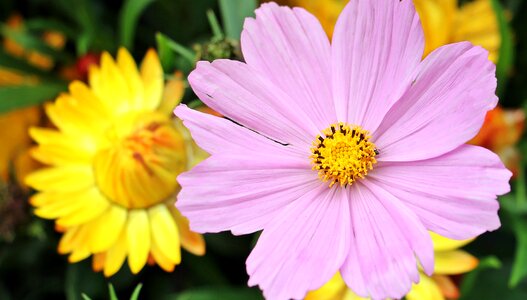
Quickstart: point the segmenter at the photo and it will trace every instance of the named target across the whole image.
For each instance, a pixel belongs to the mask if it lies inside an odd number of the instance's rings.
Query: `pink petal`
[[[297,8],[280,7],[274,3],[264,3],[256,12],[256,19],[246,18],[241,38],[241,42],[244,58],[248,65],[259,71],[290,96],[291,100],[296,101],[299,108],[303,109],[317,125],[319,129],[324,129],[337,121],[331,91],[331,73],[330,44],[326,34],[316,18],[303,9]]]
[[[267,299],[302,299],[308,290],[317,289],[327,282],[335,274],[347,255],[349,244],[350,231],[349,208],[344,189],[329,189],[326,184],[321,184],[318,188],[313,189],[304,196],[284,208],[264,230],[247,261],[247,269],[250,276],[249,285],[258,285],[262,288]]]
[[[178,180],[182,187],[176,204],[184,216],[189,218],[192,230],[200,232],[215,232],[231,230],[236,234],[249,233],[260,230],[269,222],[279,209],[321,184],[316,172],[312,171],[309,159],[309,153],[302,153],[290,146],[284,146],[273,141],[228,120],[192,110],[181,104],[175,111],[190,130],[193,137],[199,146],[210,152],[212,156],[191,170],[179,176]]]
[[[273,161],[271,156],[260,157],[259,153],[251,153],[244,156],[214,156],[209,158],[195,167],[191,171],[184,173],[177,178],[182,187],[176,205],[183,215],[190,219],[191,230],[202,233],[209,233],[230,230],[235,234],[246,234],[261,230],[271,222],[273,217],[287,205],[321,184],[316,175],[310,169],[298,168],[297,164],[293,162],[289,164],[284,161]]]
[[[211,63],[202,61],[198,63],[196,68],[188,77],[189,82],[197,96],[206,104],[223,115],[249,128],[280,142],[290,144],[308,146],[312,143],[312,139],[318,134],[319,130],[308,115],[284,92],[258,71],[242,62],[220,59]]]
[[[234,155],[241,154],[248,155],[253,151],[257,151],[262,155],[270,154],[276,160],[281,160],[281,156],[290,161],[295,156],[297,162],[307,169],[311,169],[309,156],[311,155],[310,150],[304,148],[300,149],[291,145],[287,146],[282,145],[266,137],[224,118],[222,118],[190,109],[185,105],[179,105],[174,111],[175,115],[182,119],[185,126],[189,129],[194,140],[199,146],[210,154],[221,154]]]
[[[425,59],[420,67],[420,72],[415,82],[403,97],[389,111],[378,130],[373,135],[373,140],[382,153],[378,157],[378,161],[407,161],[424,159],[436,157],[455,149],[469,140],[477,134],[483,122],[487,111],[495,107],[498,99],[495,95],[496,81],[494,64],[487,59],[489,53],[482,48],[473,46],[467,42],[444,46],[434,51]]]
[[[496,196],[509,192],[510,187],[508,182],[512,174],[504,167],[498,156],[486,149],[475,146],[465,145],[443,156],[423,161],[380,164],[367,176],[402,201],[416,213],[427,229],[447,237],[455,239],[466,239],[474,237],[488,230],[496,230],[500,225],[498,214],[499,204],[496,200]]]
[[[350,1],[338,19],[333,37],[332,52],[333,90],[338,120],[359,125],[373,133],[392,104],[396,102],[413,81],[424,50],[424,37],[420,22],[411,0],[395,1],[376,0],[364,1]]]
[[[425,271],[430,275],[433,270],[433,248],[431,239],[425,228],[414,213],[393,196],[380,187],[367,180],[363,180],[359,183],[355,183],[349,190],[349,196],[352,225],[352,237],[348,256],[341,269],[342,276],[348,285],[359,295],[375,299],[396,298],[402,298],[410,289],[413,282],[418,282],[419,278],[416,257],[419,259]]]

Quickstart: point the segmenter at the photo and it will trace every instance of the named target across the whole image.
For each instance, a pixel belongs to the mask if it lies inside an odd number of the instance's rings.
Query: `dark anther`
[[[379,153],[381,152],[377,149],[374,149],[374,153],[377,155],[381,154]]]

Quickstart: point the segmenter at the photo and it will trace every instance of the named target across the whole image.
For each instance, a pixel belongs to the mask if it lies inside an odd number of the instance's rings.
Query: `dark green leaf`
[[[503,94],[504,89],[508,80],[510,70],[513,64],[514,60],[515,52],[514,45],[511,32],[504,9],[498,0],[492,0],[492,4],[497,16],[500,31],[501,41],[501,46],[499,52],[499,59],[496,68],[496,73],[498,80],[498,95]]]
[[[62,83],[42,83],[37,85],[28,85],[8,86],[0,87],[0,113],[3,113],[20,108],[36,105],[48,100],[52,100],[54,98],[62,91],[66,91],[66,85]]]
[[[121,45],[131,50],[132,50],[135,32],[139,18],[144,10],[152,3],[156,0],[126,0],[124,3],[120,13],[119,20],[119,40]]]
[[[461,287],[461,294],[465,294],[471,291],[475,285],[480,272],[487,269],[497,269],[501,268],[501,261],[497,257],[493,256],[489,256],[482,259],[480,261],[477,268],[471,272],[464,276],[463,281]]]
[[[63,23],[56,20],[48,19],[31,19],[24,23],[25,27],[29,30],[34,30],[41,31],[50,30],[59,32],[63,34],[69,39],[75,39],[79,34],[69,26]]]
[[[170,49],[174,52],[178,54],[189,62],[193,64],[195,61],[196,57],[195,53],[191,50],[183,46],[166,36],[161,33],[158,33],[156,37],[158,44],[162,44]]]
[[[226,35],[229,38],[239,40],[245,18],[254,16],[254,12],[257,6],[257,0],[219,0],[221,14],[223,22]]]
[[[511,288],[516,287],[521,280],[527,276],[527,220],[517,216],[511,215],[513,223],[513,227],[515,234],[517,242],[515,256],[509,281],[509,285]]]

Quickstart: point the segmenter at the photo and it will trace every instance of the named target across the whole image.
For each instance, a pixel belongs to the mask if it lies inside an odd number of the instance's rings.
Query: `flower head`
[[[56,219],[56,224],[64,233],[59,245],[59,253],[70,253],[69,260],[75,262],[94,255],[94,270],[103,270],[108,277],[118,271],[126,258],[133,274],[139,272],[149,259],[156,262],[164,269],[170,271],[180,262],[180,244],[192,253],[203,254],[204,248],[202,237],[189,231],[188,222],[173,206],[175,195],[179,189],[174,177],[186,169],[190,156],[184,134],[162,108],[163,88],[163,74],[157,54],[152,50],[147,53],[139,71],[131,55],[125,49],[120,49],[116,61],[107,53],[102,54],[101,68],[93,66],[89,73],[90,87],[78,81],[71,83],[69,93],[61,95],[54,103],[46,107],[46,113],[58,129],[32,128],[30,134],[39,143],[33,152],[33,157],[50,166],[26,176],[26,182],[40,192],[31,198],[37,216],[49,219]]]
[[[499,227],[497,195],[508,193],[510,173],[495,154],[481,147],[465,145],[479,130],[487,112],[497,104],[495,69],[485,50],[466,42],[441,47],[422,60],[424,48],[423,31],[412,2],[408,0],[367,0],[350,2],[339,17],[331,44],[317,19],[303,9],[266,4],[256,11],[256,18],[245,21],[241,44],[246,63],[228,60],[199,63],[189,77],[190,85],[202,101],[226,118],[214,117],[180,106],[174,111],[189,129],[195,141],[212,156],[177,178],[182,187],[176,205],[198,233],[231,230],[235,235],[264,230],[247,261],[250,285],[259,285],[269,299],[303,298],[307,291],[319,288],[339,270],[345,281],[357,294],[377,299],[403,297],[419,279],[418,260],[425,274],[432,274],[434,265],[432,242],[428,230],[455,239],[467,239]]]

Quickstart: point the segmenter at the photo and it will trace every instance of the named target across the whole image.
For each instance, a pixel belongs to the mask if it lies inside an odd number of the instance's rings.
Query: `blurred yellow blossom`
[[[490,52],[489,57],[492,61],[497,62],[501,43],[501,39],[497,17],[492,6],[491,0],[477,0],[465,4],[458,8],[458,0],[413,0],[422,23],[425,36],[425,56],[436,48],[447,44],[462,41],[468,41],[486,48]],[[330,37],[333,31],[334,25],[340,12],[348,2],[348,0],[281,0],[280,3],[292,6],[297,6],[304,7],[318,18]]]
[[[50,166],[26,176],[26,183],[40,192],[31,198],[31,203],[36,207],[35,214],[43,218],[56,220],[57,228],[64,233],[58,248],[59,253],[69,254],[69,262],[76,262],[93,255],[93,269],[110,276],[117,272],[127,257],[129,267],[134,274],[139,272],[147,262],[156,263],[166,271],[172,271],[181,259],[180,246],[197,255],[204,255],[205,248],[202,236],[190,231],[188,221],[174,208],[175,196],[179,189],[175,178],[191,164],[191,150],[185,136],[171,116],[171,112],[167,107],[178,104],[184,86],[178,82],[169,82],[167,88],[173,92],[163,97],[164,85],[163,72],[156,51],[148,50],[139,70],[128,51],[120,48],[116,61],[107,53],[102,54],[100,67],[92,66],[89,72],[89,86],[77,80],[70,84],[68,93],[60,95],[53,104],[46,106],[46,113],[58,130],[32,128],[30,132],[38,144],[33,153],[34,158]],[[172,93],[179,95],[179,99],[170,98]]]
[[[473,241],[469,240],[459,241],[453,240],[431,233],[431,236],[434,244],[435,264],[434,274],[430,277],[420,271],[420,282],[417,284],[413,284],[411,291],[404,297],[408,300],[434,300],[455,299],[459,298],[459,290],[455,284],[449,276],[462,274],[470,271],[477,267],[478,263],[478,259],[466,252],[458,249]],[[346,300],[367,299],[358,296],[350,289],[347,286],[338,272],[331,280],[319,289],[308,293],[305,300]]]

